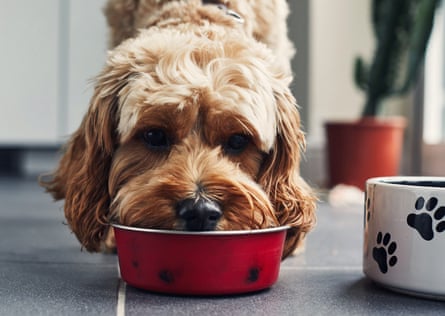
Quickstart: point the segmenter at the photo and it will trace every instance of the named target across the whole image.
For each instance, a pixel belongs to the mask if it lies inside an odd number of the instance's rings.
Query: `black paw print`
[[[387,233],[383,236],[382,232],[379,232],[376,239],[377,243],[377,246],[373,248],[373,258],[377,263],[381,272],[386,274],[388,271],[388,267],[392,267],[396,265],[398,258],[394,254],[397,248],[396,242],[391,242],[391,237],[390,233]]]
[[[366,201],[365,204],[365,210],[366,218],[366,222],[369,222],[371,218],[371,199],[368,197],[366,197],[365,200]]]
[[[418,211],[424,208],[427,212],[422,213],[418,214],[412,213],[407,216],[407,224],[411,227],[417,230],[423,239],[429,241],[434,238],[434,231],[440,233],[445,231],[445,206],[438,206],[438,199],[435,197],[431,197],[425,204],[425,200],[423,197],[419,197],[415,203],[415,209]],[[439,221],[435,226],[433,219]]]

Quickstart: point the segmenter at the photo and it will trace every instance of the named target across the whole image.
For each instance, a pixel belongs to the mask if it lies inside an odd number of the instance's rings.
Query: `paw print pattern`
[[[365,218],[366,222],[369,222],[371,218],[371,209],[370,211],[371,203],[371,199],[368,197],[366,197],[365,200]]]
[[[440,233],[445,231],[445,206],[438,206],[438,200],[435,196],[426,201],[423,197],[419,197],[416,201],[414,206],[417,211],[425,210],[427,211],[418,214],[412,213],[407,216],[407,224],[411,227],[417,230],[420,235],[424,240],[429,241],[434,238],[434,232]],[[437,220],[437,224],[435,223]]]
[[[398,258],[394,255],[397,248],[396,242],[391,242],[391,234],[387,232],[384,236],[380,231],[376,237],[377,246],[373,248],[373,258],[377,263],[381,272],[385,274],[388,272],[388,268],[396,265]]]

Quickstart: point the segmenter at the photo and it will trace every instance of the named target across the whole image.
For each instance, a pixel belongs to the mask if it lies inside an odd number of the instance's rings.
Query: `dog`
[[[58,167],[43,184],[56,200],[65,200],[64,210],[67,223],[85,249],[92,252],[113,249],[116,245],[110,223],[146,228],[195,231],[262,229],[284,225],[288,227],[282,259],[303,247],[305,235],[314,227],[316,199],[313,189],[300,177],[299,162],[305,142],[296,101],[289,88],[291,80],[290,61],[293,55],[293,48],[287,36],[286,19],[288,8],[285,0],[234,0],[228,1],[170,0],[110,0],[104,9],[111,31],[110,50],[103,70],[97,77],[89,108],[80,126],[65,146]]]

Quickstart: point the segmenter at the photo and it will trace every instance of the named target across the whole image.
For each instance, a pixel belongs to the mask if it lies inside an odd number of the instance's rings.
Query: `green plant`
[[[354,77],[356,85],[366,93],[366,102],[361,116],[377,116],[381,107],[381,101],[390,96],[405,94],[416,80],[419,68],[423,61],[428,41],[433,25],[435,10],[441,0],[372,0],[372,20],[376,41],[376,48],[371,65],[366,65],[362,58],[358,57],[355,61]]]

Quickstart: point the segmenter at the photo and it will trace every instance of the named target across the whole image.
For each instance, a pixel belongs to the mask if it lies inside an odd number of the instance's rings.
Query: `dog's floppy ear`
[[[118,101],[117,92],[126,80],[110,72],[106,75],[108,70],[104,70],[103,76],[98,79],[89,109],[77,131],[72,136],[64,149],[63,155],[58,167],[48,180],[41,180],[42,184],[53,196],[56,200],[65,199],[64,211],[68,224],[83,246],[89,251],[98,251],[106,229],[108,227],[107,218],[110,202],[108,190],[108,175],[112,156],[116,143],[116,127],[118,123]]]
[[[284,91],[275,92],[275,97],[277,104],[277,137],[273,148],[265,161],[260,175],[259,182],[268,194],[275,208],[277,217],[281,225],[287,225],[291,227],[287,233],[283,258],[291,254],[300,244],[303,240],[307,232],[312,228],[315,223],[315,213],[316,199],[312,190],[309,186],[300,176],[299,164],[300,162],[300,150],[305,149],[305,140],[304,135],[300,128],[300,119],[295,100],[289,90],[285,89]]]

